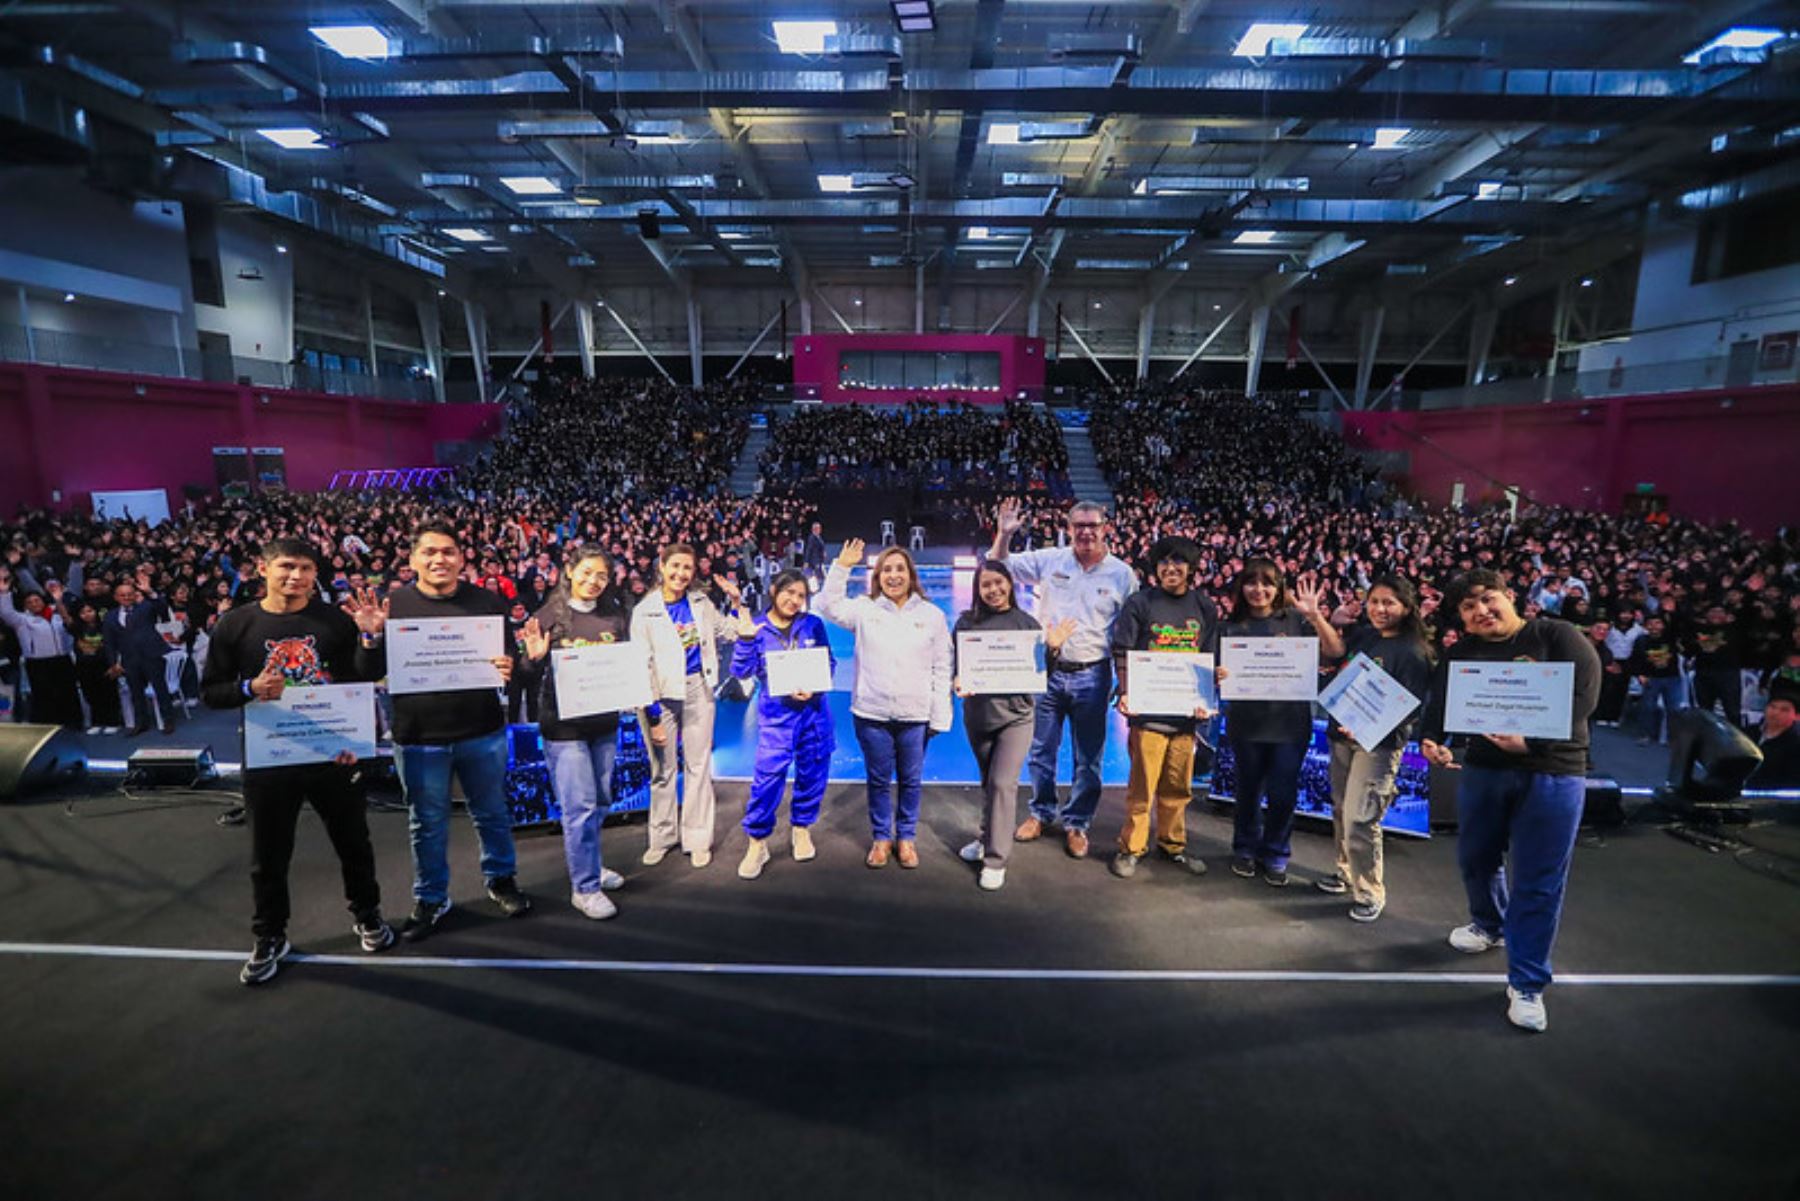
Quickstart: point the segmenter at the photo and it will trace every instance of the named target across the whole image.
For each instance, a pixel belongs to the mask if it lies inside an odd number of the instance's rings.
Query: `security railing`
[[[1420,408],[1430,410],[1591,400],[1612,397],[1790,384],[1800,380],[1800,371],[1793,357],[1783,366],[1765,366],[1760,360],[1743,356],[1719,355],[1705,358],[1557,373],[1552,376],[1500,380],[1478,385],[1424,392]]]

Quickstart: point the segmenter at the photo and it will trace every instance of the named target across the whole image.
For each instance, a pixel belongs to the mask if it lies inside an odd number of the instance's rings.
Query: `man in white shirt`
[[[1033,786],[1030,814],[1014,834],[1017,842],[1040,838],[1046,826],[1060,826],[1069,856],[1082,859],[1088,852],[1088,831],[1101,795],[1100,762],[1105,740],[1113,679],[1110,645],[1111,627],[1126,598],[1137,589],[1136,575],[1128,564],[1109,553],[1107,534],[1110,522],[1104,506],[1082,501],[1071,508],[1067,521],[1068,546],[1008,554],[1010,539],[1024,524],[1016,498],[1001,504],[990,558],[1007,562],[1017,584],[1035,586],[1037,619],[1046,626],[1071,618],[1076,627],[1049,665],[1047,689],[1037,700],[1030,763]],[[1057,758],[1065,719],[1073,736],[1074,777],[1067,803],[1059,805],[1056,781]]]

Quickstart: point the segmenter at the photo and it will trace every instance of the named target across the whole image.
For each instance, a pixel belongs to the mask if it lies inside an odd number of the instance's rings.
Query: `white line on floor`
[[[996,981],[1429,984],[1436,985],[1504,985],[1507,978],[1502,973],[1176,969],[1028,969],[972,967],[743,963],[577,959],[494,958],[393,955],[380,956],[294,953],[289,962],[351,967],[507,971],[577,971],[619,973],[847,979],[923,979]],[[0,942],[0,955],[49,956],[201,962],[234,962],[244,957],[241,951],[108,945]],[[1558,985],[1653,987],[1741,987],[1800,986],[1800,975],[1760,974],[1574,974],[1557,976]]]

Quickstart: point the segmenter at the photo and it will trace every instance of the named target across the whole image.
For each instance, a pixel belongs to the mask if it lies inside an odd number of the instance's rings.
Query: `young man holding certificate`
[[[229,610],[216,623],[206,660],[201,696],[211,709],[280,706],[285,689],[327,687],[377,679],[383,673],[379,647],[386,618],[385,607],[369,590],[354,594],[341,612],[325,604],[317,592],[318,553],[306,542],[281,538],[263,547],[260,568],[267,592],[259,602]],[[383,918],[363,792],[353,773],[357,754],[346,746],[330,755],[328,746],[297,749],[292,764],[261,767],[247,751],[241,782],[252,845],[253,952],[239,973],[242,984],[257,985],[272,979],[291,947],[285,933],[290,914],[288,875],[301,806],[309,802],[320,816],[341,864],[345,892],[363,950],[374,954],[393,944],[394,934]],[[373,691],[361,701],[369,734],[373,732]]]
[[[1571,664],[1573,693],[1565,698],[1522,691],[1512,708],[1521,713],[1536,708],[1560,714],[1567,699],[1566,726],[1555,732],[1495,732],[1470,736],[1458,788],[1458,856],[1472,921],[1452,932],[1448,941],[1459,951],[1474,954],[1505,944],[1508,954],[1508,1019],[1525,1030],[1542,1031],[1548,1023],[1542,993],[1551,981],[1550,959],[1584,803],[1589,721],[1601,687],[1601,666],[1590,641],[1574,626],[1556,619],[1526,619],[1516,612],[1513,593],[1499,573],[1485,569],[1468,572],[1451,588],[1449,600],[1465,631],[1440,666],[1423,727],[1421,749],[1440,768],[1454,765],[1445,730],[1467,728],[1478,715],[1459,713],[1449,694],[1451,675],[1467,664]]]
[[[1199,876],[1207,870],[1202,859],[1186,851],[1185,812],[1191,800],[1196,722],[1212,717],[1211,684],[1219,627],[1217,610],[1211,599],[1191,587],[1193,571],[1200,558],[1199,546],[1186,537],[1166,537],[1152,547],[1148,558],[1156,581],[1128,597],[1112,629],[1112,647],[1119,684],[1118,710],[1127,718],[1130,767],[1125,814],[1111,871],[1118,878],[1131,878],[1149,847],[1151,801],[1154,797],[1156,845],[1161,856]],[[1161,687],[1152,693],[1146,670],[1159,665],[1139,659],[1136,692],[1131,660],[1138,655],[1181,655],[1190,670],[1172,674],[1192,692],[1165,698]]]
[[[402,649],[398,630],[389,630],[388,680],[393,702],[397,769],[411,814],[410,830],[414,869],[414,907],[401,932],[409,942],[427,938],[450,908],[448,851],[452,772],[459,776],[481,848],[481,867],[488,895],[508,917],[520,917],[531,910],[531,900],[516,886],[516,849],[503,785],[509,750],[500,694],[514,663],[503,651],[504,599],[461,578],[465,560],[457,531],[446,523],[426,522],[416,530],[410,560],[418,580],[392,594],[390,617],[395,627],[412,626],[418,649]]]

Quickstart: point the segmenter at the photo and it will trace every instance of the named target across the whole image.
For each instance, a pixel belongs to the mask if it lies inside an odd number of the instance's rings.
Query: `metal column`
[[[1145,380],[1148,376],[1150,352],[1154,336],[1155,313],[1157,302],[1153,301],[1142,306],[1138,330],[1135,378],[1140,382]]]
[[[703,367],[703,333],[701,312],[697,298],[691,291],[686,299],[688,326],[688,336],[692,386],[697,389],[703,385],[704,376]]]
[[[1378,307],[1363,311],[1359,335],[1358,354],[1354,394],[1354,409],[1364,409],[1368,406],[1370,385],[1385,316],[1385,307]]]
[[[464,312],[478,397],[484,403],[490,399],[489,359],[489,331],[484,305],[464,301]]]
[[[417,300],[416,305],[422,343],[432,384],[434,398],[439,404],[446,401],[440,317],[437,299],[435,293]]]
[[[574,301],[579,357],[583,378],[590,380],[596,378],[596,343],[593,304],[585,300]]]
[[[1498,316],[1498,309],[1489,303],[1477,308],[1472,320],[1465,382],[1466,386],[1477,386],[1485,376]]]
[[[1267,304],[1261,304],[1251,311],[1248,347],[1246,361],[1246,379],[1245,390],[1247,395],[1255,395],[1258,390],[1260,372],[1263,362],[1271,307]]]

